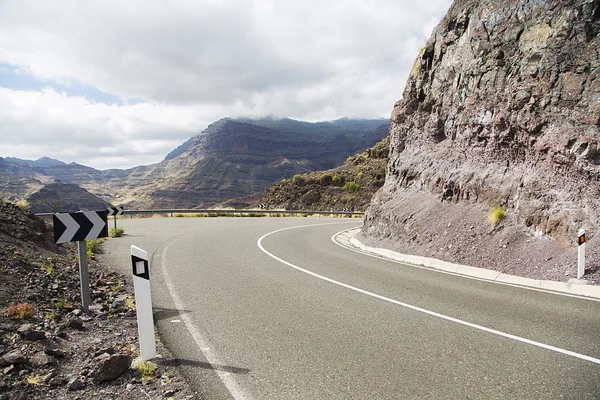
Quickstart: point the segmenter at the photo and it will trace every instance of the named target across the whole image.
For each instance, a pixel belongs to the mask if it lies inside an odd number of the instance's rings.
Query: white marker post
[[[136,303],[139,340],[141,357],[143,361],[147,361],[156,357],[156,349],[154,331],[149,275],[149,269],[148,256],[147,252],[137,247],[132,245],[131,250],[133,273],[134,290]]]
[[[578,235],[578,269],[577,278],[580,279],[585,273],[585,231],[582,229],[580,229]]]

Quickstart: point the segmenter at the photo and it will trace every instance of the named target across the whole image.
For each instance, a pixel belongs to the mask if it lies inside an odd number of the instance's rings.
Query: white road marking
[[[424,266],[387,258],[381,255],[371,253],[346,246],[335,240],[335,237],[342,233],[357,228],[349,228],[336,233],[331,238],[332,242],[341,247],[348,250],[381,260],[400,264],[406,266],[454,276],[501,285],[508,286],[556,295],[575,298],[582,300],[600,302],[600,299],[592,297],[553,291],[551,290],[526,286],[504,282],[490,280],[488,279],[442,270],[431,267]]]
[[[297,226],[279,229],[268,233],[258,239],[257,244],[261,251],[278,261],[294,269],[314,277],[368,296],[394,304],[423,313],[452,322],[510,339],[573,357],[594,363],[600,364],[600,359],[556,347],[514,335],[472,323],[448,316],[405,303],[386,297],[343,283],[307,270],[282,259],[269,252],[263,247],[262,242],[265,238],[276,233],[288,230],[309,227],[324,225],[334,225],[332,224],[316,224],[310,225]]]
[[[179,312],[180,316],[189,332],[207,360],[211,365],[231,395],[236,400],[252,400],[253,398],[249,393],[245,392],[232,373],[221,370],[218,366],[224,365],[212,351],[195,326],[189,314]],[[178,241],[178,239],[168,244],[162,252],[161,263],[161,269],[166,286],[177,310],[185,310],[184,304],[176,293],[172,282],[165,267],[166,261],[166,253],[170,246]]]

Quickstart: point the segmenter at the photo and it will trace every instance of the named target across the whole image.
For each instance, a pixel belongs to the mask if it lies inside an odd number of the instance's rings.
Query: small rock
[[[119,299],[113,301],[110,307],[110,310],[113,311],[119,310],[123,308],[124,306],[124,301]]]
[[[14,372],[15,372],[16,368],[15,369],[14,365],[11,365],[3,369],[3,374],[6,375],[10,374]]]
[[[102,349],[95,352],[94,354],[94,358],[101,360],[105,358],[107,358],[108,355],[110,355],[114,354],[114,349],[111,347],[103,349]]]
[[[78,316],[81,315],[82,311],[81,309],[77,309],[73,310],[71,314],[74,316]]]
[[[49,386],[54,387],[59,386],[63,383],[63,379],[62,378],[58,376],[53,376],[55,377],[49,378],[51,379],[47,382]]]
[[[163,391],[163,396],[168,397],[173,397],[175,395],[175,391],[171,389],[170,389]]]
[[[6,363],[14,365],[25,364],[28,360],[25,358],[20,350],[14,350],[2,356],[2,358]]]
[[[63,327],[68,328],[70,328],[78,330],[84,330],[84,327],[83,322],[82,320],[76,317],[72,317],[74,318],[69,318],[63,325]]]
[[[57,374],[56,370],[51,370],[49,373],[42,377],[42,382],[44,383],[48,383],[52,380],[51,379],[56,377],[57,375]]]
[[[81,379],[77,377],[73,377],[68,381],[67,386],[69,390],[73,390],[74,391],[82,389],[84,387],[84,383]]]
[[[58,349],[48,348],[47,347],[44,351],[47,355],[59,358],[63,358],[65,357],[65,353],[62,351]]]
[[[570,271],[566,270],[568,271],[565,271],[564,275],[567,276],[571,275],[570,274]]]
[[[119,354],[110,355],[106,353],[96,358],[99,362],[92,375],[94,380],[99,383],[101,382],[114,380],[124,373],[130,366],[132,360],[130,356]]]
[[[20,332],[20,337],[25,340],[32,341],[38,341],[44,339],[45,339],[46,335],[44,331],[38,330],[28,330],[28,331],[21,333]]]
[[[34,353],[30,360],[33,366],[38,367],[42,367],[50,364],[54,364],[55,362],[54,358],[48,355],[43,351],[39,351],[39,352]]]
[[[23,324],[17,329],[17,333],[21,334],[31,330],[34,329],[34,325],[32,324]]]

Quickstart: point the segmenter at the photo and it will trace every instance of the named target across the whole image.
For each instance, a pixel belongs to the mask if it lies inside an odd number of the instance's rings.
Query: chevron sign
[[[109,207],[107,208],[108,214],[108,216],[112,216],[115,215],[119,216],[122,215],[124,210],[122,206],[117,206],[115,207]]]
[[[86,211],[88,212],[65,213],[53,214],[55,244],[75,241],[81,241],[104,237],[108,237],[107,211]]]

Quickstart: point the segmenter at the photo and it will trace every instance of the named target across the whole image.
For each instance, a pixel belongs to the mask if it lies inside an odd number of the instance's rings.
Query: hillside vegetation
[[[364,211],[370,202],[373,195],[385,183],[386,168],[389,151],[389,136],[363,152],[347,158],[343,165],[332,169],[304,174],[297,174],[271,186],[260,198],[260,203],[273,208],[319,210],[323,211],[348,209],[352,211]]]

